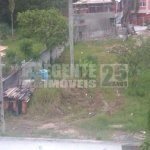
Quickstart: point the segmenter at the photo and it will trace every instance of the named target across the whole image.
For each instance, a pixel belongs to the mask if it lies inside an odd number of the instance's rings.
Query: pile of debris
[[[114,45],[114,46],[107,48],[110,49],[106,51],[109,53],[114,53],[119,54],[124,52],[129,51],[127,47],[126,46],[118,45]]]

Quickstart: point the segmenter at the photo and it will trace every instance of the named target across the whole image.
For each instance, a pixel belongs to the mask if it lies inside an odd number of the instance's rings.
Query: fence
[[[126,31],[126,29],[122,27],[112,27],[109,29],[99,30],[91,31],[87,31],[81,32],[83,31],[78,32],[77,30],[75,37],[75,41],[77,42],[82,41],[91,41],[98,40],[109,39],[118,37],[120,35],[125,35]]]
[[[61,55],[61,54],[64,50],[65,46],[62,47],[57,47],[53,49],[52,53],[50,53],[50,51],[48,49],[44,50],[41,54],[41,59],[40,57],[39,62],[35,62],[32,60],[28,61],[30,62],[24,63],[26,64],[19,69],[19,70],[12,74],[10,76],[3,80],[3,89],[4,91],[9,88],[11,88],[15,86],[19,85],[19,79],[20,79],[22,75],[23,69],[28,68],[29,68],[35,65],[35,63],[37,63],[41,65],[42,68],[42,63],[48,63],[50,62],[50,55],[52,55],[51,57],[53,60],[53,61]]]
[[[133,24],[136,25],[142,26],[146,25],[146,18],[144,17],[139,17],[132,19]]]

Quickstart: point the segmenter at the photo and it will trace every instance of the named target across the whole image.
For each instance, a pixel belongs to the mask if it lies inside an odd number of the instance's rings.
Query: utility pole
[[[73,0],[69,0],[69,36],[70,50],[70,69],[71,69],[70,73],[71,77],[74,77],[74,30],[73,15],[74,15],[73,8]]]
[[[0,113],[1,120],[2,134],[5,134],[5,126],[4,113],[4,107],[3,94],[3,89],[2,76],[2,71],[1,58],[1,50],[0,52],[0,111],[1,115]]]

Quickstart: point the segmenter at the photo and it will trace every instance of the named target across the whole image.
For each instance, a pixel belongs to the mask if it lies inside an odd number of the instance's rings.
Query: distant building
[[[144,24],[148,21],[150,21],[150,0],[140,0],[140,9],[138,13],[137,14],[133,13],[132,18],[134,24],[141,25],[146,25]]]
[[[74,23],[75,27],[77,27],[79,32],[90,31],[98,30],[102,30],[109,29],[111,26],[111,20],[115,18],[115,6],[112,0],[79,0],[78,2],[74,3]]]
[[[112,0],[79,0],[78,2],[74,3],[74,13],[77,14],[99,14],[99,16],[105,16],[107,18],[116,18],[116,23],[121,23],[121,19],[123,16],[123,2],[122,4],[121,0],[116,0],[115,4],[114,2],[113,4]],[[132,13],[131,17],[131,21],[136,25],[145,25],[147,21],[150,21],[150,0],[140,0],[140,9],[138,13]],[[84,20],[81,20],[79,24],[84,23]],[[98,15],[97,16],[98,18],[96,19],[99,19]],[[110,14],[111,12],[111,15],[107,15]]]
[[[79,14],[92,13],[107,12],[111,12],[115,11],[115,7],[112,1],[113,0],[79,0],[78,2],[74,3],[74,13]]]

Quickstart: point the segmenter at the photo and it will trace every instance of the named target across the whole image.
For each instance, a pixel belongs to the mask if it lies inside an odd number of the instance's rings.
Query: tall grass
[[[60,106],[61,100],[60,93],[59,89],[53,89],[43,88],[35,92],[32,98],[31,102],[29,106],[28,113],[32,116],[55,116],[55,112],[56,113],[59,106]]]

